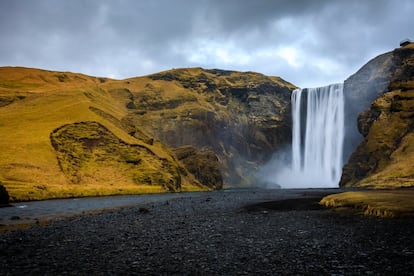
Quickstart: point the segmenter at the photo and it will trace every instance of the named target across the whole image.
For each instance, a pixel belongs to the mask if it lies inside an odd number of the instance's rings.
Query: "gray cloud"
[[[414,21],[411,14],[414,9],[414,2],[407,0],[364,0],[331,1],[281,0],[277,1],[265,0],[256,1],[244,0],[204,0],[200,1],[184,0],[118,0],[93,1],[89,0],[37,0],[2,0],[0,4],[0,66],[23,66],[79,72],[93,75],[123,78],[147,74],[171,68],[196,66],[247,71],[256,71],[271,75],[278,75],[289,81],[302,87],[321,85],[344,80],[371,58],[397,47],[400,40],[406,37],[414,38],[412,28]]]

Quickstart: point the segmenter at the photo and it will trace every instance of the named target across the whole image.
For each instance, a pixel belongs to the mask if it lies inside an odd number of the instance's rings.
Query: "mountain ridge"
[[[225,187],[248,187],[257,183],[256,173],[261,166],[271,159],[273,154],[291,143],[291,118],[290,95],[296,86],[278,77],[252,72],[242,72],[218,69],[182,68],[167,70],[152,74],[119,80],[69,72],[61,72],[32,68],[7,66],[0,68],[0,164],[0,181],[10,194],[11,200],[28,200],[80,196],[161,192],[171,192],[218,189]],[[346,129],[345,144],[345,164],[340,185],[346,187],[395,188],[413,186],[412,154],[413,104],[414,46],[410,44],[373,58],[344,82],[346,120],[352,124]]]
[[[367,72],[374,73],[373,76],[363,81],[369,89],[365,89],[363,94],[358,96],[355,92],[356,97],[352,102],[357,102],[360,109],[355,114],[358,130],[361,136],[359,145],[355,149],[344,168],[340,185],[348,187],[390,188],[409,187],[414,186],[412,161],[414,156],[410,145],[414,142],[412,138],[414,123],[413,119],[414,103],[413,99],[414,91],[414,44],[411,43],[386,54],[386,59],[382,67],[375,66]],[[355,81],[354,85],[361,86],[360,81]],[[364,104],[358,103],[358,98],[360,102],[367,102]],[[374,58],[371,62],[376,62]]]
[[[145,76],[118,80],[88,76],[83,74],[19,67],[0,67],[0,149],[2,158],[0,162],[0,180],[8,191],[12,200],[27,200],[64,197],[135,193],[218,189],[234,180],[246,186],[252,182],[255,167],[268,158],[271,150],[287,142],[286,134],[264,134],[278,128],[286,132],[289,128],[284,117],[289,116],[287,104],[291,91],[295,86],[277,77],[269,77],[258,73],[229,71],[216,69],[188,68],[169,70]],[[181,147],[193,145],[191,159],[180,160],[177,156]],[[146,153],[137,149],[144,149],[155,158],[153,162],[146,162],[149,156],[142,158]],[[210,178],[199,171],[203,166],[209,168]],[[104,160],[113,165],[106,166]],[[200,180],[210,182],[201,184]],[[234,147],[234,141],[240,143]],[[223,136],[223,129],[227,130]]]

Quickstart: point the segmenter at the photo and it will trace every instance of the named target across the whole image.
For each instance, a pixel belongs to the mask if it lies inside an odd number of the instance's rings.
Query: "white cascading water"
[[[284,188],[337,187],[342,173],[342,158],[344,134],[344,107],[343,84],[334,84],[325,87],[315,88],[309,88],[305,90],[297,89],[292,94],[292,118],[293,122],[292,137],[292,163],[291,168],[282,172],[276,177],[279,184]],[[302,111],[301,107],[304,107],[303,100],[306,100],[306,109]],[[304,121],[304,114],[306,110],[306,116]]]

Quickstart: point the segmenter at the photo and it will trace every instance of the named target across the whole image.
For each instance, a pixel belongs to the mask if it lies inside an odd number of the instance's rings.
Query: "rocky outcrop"
[[[210,188],[215,189],[221,189],[223,186],[223,181],[220,169],[220,164],[218,159],[215,153],[209,150],[205,151],[198,151],[195,147],[191,146],[185,146],[173,150],[178,159],[185,167],[190,173],[194,175],[197,180]],[[185,170],[181,173],[185,174]]]
[[[0,207],[8,206],[9,204],[9,195],[7,191],[4,186],[3,186],[1,182],[0,183]]]
[[[109,91],[116,97],[121,97],[129,109],[129,114],[122,119],[124,125],[128,125],[129,133],[144,140],[156,139],[175,149],[189,144],[200,150],[212,150],[218,157],[225,186],[240,186],[254,184],[254,175],[257,168],[271,157],[273,152],[290,142],[291,131],[290,114],[290,95],[295,86],[277,77],[270,77],[251,72],[239,72],[220,70],[206,70],[199,68],[177,69],[159,73],[143,78],[130,79],[127,84],[123,83],[118,87]]]
[[[255,170],[270,158],[273,152],[290,142],[290,95],[295,86],[277,77],[271,77],[256,73],[196,68],[171,70],[147,76],[118,80],[98,78],[67,72],[58,72],[16,67],[0,67],[0,109],[0,146],[1,155],[0,164],[0,178],[13,200],[28,200],[52,198],[175,191],[207,190],[238,186],[255,185]]]
[[[348,78],[344,83],[345,115],[345,122],[347,122],[345,126],[344,153],[345,160],[347,160],[351,154],[362,141],[363,137],[357,124],[358,116],[363,112],[369,109],[373,101],[379,96],[386,92],[392,77],[393,72],[395,69],[396,65],[393,59],[393,52],[388,52],[373,59],[366,64],[357,72]]]
[[[361,111],[357,120],[359,132],[363,135],[363,139],[344,167],[340,186],[358,186],[382,188],[409,187],[414,186],[414,150],[413,146],[414,142],[414,46],[411,44],[379,57],[366,65],[355,75],[348,80],[348,87],[353,87],[353,92],[349,90],[345,92],[347,96],[357,108],[362,109],[368,102],[372,101],[371,107]],[[366,80],[366,85],[356,89],[359,84],[358,80]]]
[[[179,173],[178,166],[170,161],[159,157],[147,147],[140,145],[133,145],[125,143],[118,138],[105,127],[96,122],[82,122],[62,126],[51,133],[50,139],[53,146],[56,151],[59,165],[62,171],[68,178],[71,183],[78,184],[85,184],[93,182],[99,182],[110,181],[115,174],[118,179],[123,179],[124,182],[131,182],[136,184],[159,185],[163,186],[167,191],[179,191],[181,187],[181,176]]]

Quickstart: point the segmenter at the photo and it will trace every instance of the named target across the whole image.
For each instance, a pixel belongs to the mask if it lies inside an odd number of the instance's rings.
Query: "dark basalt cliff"
[[[192,146],[184,146],[179,148],[174,149],[174,152],[180,162],[182,162],[189,172],[194,175],[197,180],[210,188],[215,189],[221,189],[223,186],[223,181],[219,161],[215,153],[209,150],[203,151],[198,150]],[[186,174],[186,172],[184,171],[181,173]]]
[[[4,187],[0,181],[0,207],[9,206],[9,195],[7,191]]]
[[[350,157],[348,162],[344,167],[340,186],[358,186],[382,188],[410,187],[414,185],[414,134],[414,46],[411,44],[378,57],[372,60],[359,71],[345,82],[345,95],[347,99],[346,108],[348,115],[348,120],[353,119],[358,122],[358,129],[362,136],[355,136],[355,130],[347,129],[346,145],[351,149],[355,141],[362,140]]]
[[[141,86],[131,88],[127,85],[109,91],[114,94],[123,94],[127,106],[130,110],[128,115],[122,119],[124,123],[130,127],[132,135],[139,137],[143,135],[159,140],[172,148],[178,148],[183,146],[190,145],[200,150],[210,150],[217,154],[221,169],[224,185],[231,186],[239,186],[250,185],[254,183],[254,174],[259,166],[269,159],[274,151],[290,142],[290,93],[295,87],[279,78],[265,76],[261,74],[250,72],[245,73],[221,70],[204,70],[200,68],[179,69],[163,72],[148,76],[144,81],[140,78]],[[134,85],[135,79],[130,79],[130,85]]]
[[[393,59],[393,52],[388,52],[377,57],[371,60],[366,64],[357,72],[348,78],[344,83],[345,115],[345,124],[344,155],[346,161],[350,155],[363,140],[363,136],[358,128],[357,121],[360,113],[369,109],[373,101],[379,96],[386,92],[392,77],[392,75],[396,65]]]

